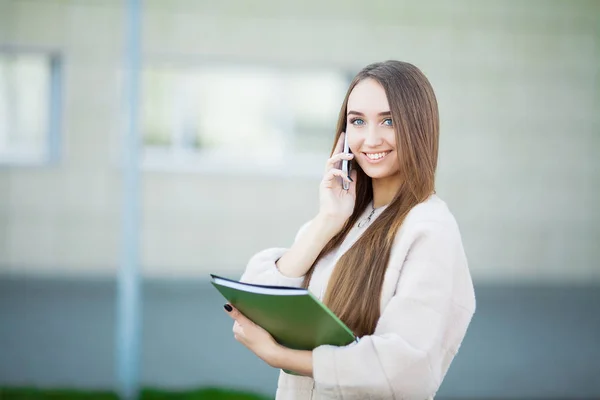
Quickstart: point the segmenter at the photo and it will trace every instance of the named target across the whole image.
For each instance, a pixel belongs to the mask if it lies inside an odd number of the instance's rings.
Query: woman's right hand
[[[327,161],[325,174],[321,182],[319,192],[320,204],[319,213],[311,222],[303,233],[299,235],[291,248],[275,263],[282,275],[295,278],[304,276],[314,263],[323,249],[337,233],[339,233],[354,210],[356,194],[356,170],[352,168],[350,180],[340,169],[342,159],[353,160],[353,154],[343,154],[343,147],[344,133],[341,134],[332,157]],[[349,190],[343,190],[341,178],[349,182]]]
[[[343,131],[339,138],[333,155],[327,162],[324,176],[321,182],[319,193],[320,200],[319,217],[327,220],[329,225],[337,230],[336,233],[342,228],[354,210],[356,195],[356,180],[357,174],[355,168],[352,168],[350,178],[341,171],[341,160],[352,160],[355,156],[350,153],[343,153],[344,133]],[[349,183],[349,190],[344,190],[342,184],[342,179]]]

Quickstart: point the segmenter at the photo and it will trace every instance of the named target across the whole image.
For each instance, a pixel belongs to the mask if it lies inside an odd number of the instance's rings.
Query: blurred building
[[[449,205],[459,222],[475,283],[489,308],[477,310],[487,324],[470,332],[480,351],[466,351],[472,361],[484,354],[493,368],[485,375],[492,381],[503,372],[527,371],[538,377],[518,383],[511,396],[556,393],[539,386],[548,378],[566,392],[600,396],[600,385],[589,375],[598,365],[600,325],[597,314],[600,279],[600,158],[600,1],[465,1],[443,2],[371,1],[168,1],[144,1],[142,52],[142,271],[151,282],[145,307],[145,383],[178,387],[222,382],[215,371],[188,356],[208,351],[211,343],[236,346],[215,327],[228,329],[218,309],[220,300],[204,280],[211,271],[237,278],[251,255],[265,247],[288,246],[300,225],[316,213],[318,182],[332,142],[337,115],[350,78],[367,63],[388,59],[408,61],[423,69],[437,93],[441,115],[441,146],[437,192]],[[120,249],[123,112],[124,7],[121,1],[0,0],[0,301],[0,339],[9,344],[12,359],[0,357],[0,384],[103,386],[111,384],[113,329],[102,324],[88,332],[101,347],[95,350],[97,373],[84,378],[30,366],[61,364],[78,334],[88,313],[69,308],[72,331],[60,333],[66,304],[74,305],[71,298],[35,302],[36,296],[54,296],[49,284],[65,296],[63,284],[99,310],[98,319],[112,325],[112,279],[119,264]],[[485,384],[470,392],[464,387],[478,371],[460,358],[447,395],[484,396]],[[24,331],[41,321],[26,319],[33,308],[57,331],[45,345]],[[483,331],[523,339],[533,354],[499,346],[476,334]],[[261,389],[274,383],[273,371],[259,368],[239,386]],[[241,357],[240,371],[256,367],[253,359],[234,346],[230,357]],[[555,365],[543,354],[556,350],[557,342],[570,362]],[[36,347],[63,346],[56,354],[39,353],[24,360],[26,352]],[[560,338],[548,341],[538,337],[538,332],[553,332],[552,323],[561,323]],[[196,317],[204,320],[191,322],[199,342],[187,342],[185,323]],[[166,353],[175,369],[185,367],[185,372],[166,372],[159,365]],[[186,303],[190,313],[179,317],[170,299]],[[550,326],[541,328],[532,319],[541,311]],[[56,303],[53,318],[35,307]],[[555,380],[567,370],[582,380]],[[40,291],[16,290],[34,281]],[[73,283],[98,287],[77,293]],[[180,287],[170,286],[190,279],[200,285]],[[179,328],[160,330],[172,317]],[[499,359],[508,352],[517,358],[503,364]],[[501,393],[502,385],[492,387],[487,395]],[[164,354],[151,353],[168,343]],[[593,346],[577,350],[577,342]],[[570,312],[581,317],[568,321]]]

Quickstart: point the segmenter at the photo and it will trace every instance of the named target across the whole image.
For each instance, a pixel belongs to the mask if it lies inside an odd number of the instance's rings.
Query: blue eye
[[[393,126],[392,119],[390,118],[388,118],[384,120],[384,125],[389,126]]]
[[[354,125],[364,125],[364,120],[363,120],[360,118],[355,118],[351,119],[350,123]]]

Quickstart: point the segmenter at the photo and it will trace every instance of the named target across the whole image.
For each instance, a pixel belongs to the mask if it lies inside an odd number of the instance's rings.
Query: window
[[[60,99],[60,61],[59,56],[40,52],[29,52],[14,50],[0,49],[0,164],[42,164],[56,160],[58,156],[58,130]]]
[[[142,93],[141,130],[143,137],[145,166],[161,168],[187,168],[208,171],[263,172],[282,174],[320,173],[331,148],[339,111],[349,83],[347,74],[339,71],[303,69],[299,70],[236,66],[155,67],[147,66],[142,73]],[[313,160],[319,163],[311,172]]]

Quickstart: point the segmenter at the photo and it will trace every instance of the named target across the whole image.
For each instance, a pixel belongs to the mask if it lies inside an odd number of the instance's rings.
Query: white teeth
[[[388,154],[390,152],[384,152],[380,153],[365,153],[368,158],[374,160],[376,160],[382,158]]]

